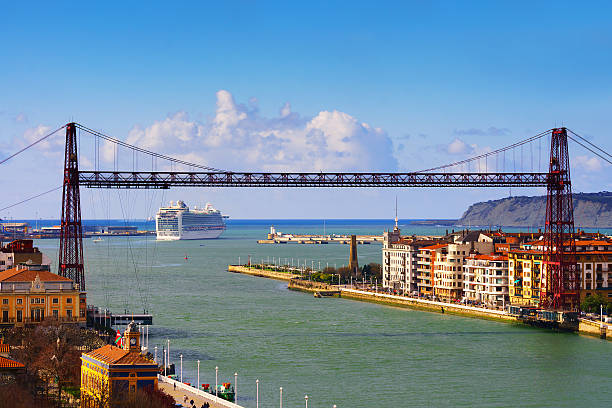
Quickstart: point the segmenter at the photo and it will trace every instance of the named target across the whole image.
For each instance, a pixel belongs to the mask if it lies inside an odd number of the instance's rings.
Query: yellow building
[[[534,241],[536,242],[525,243],[520,250],[511,250],[508,254],[509,260],[510,300],[511,304],[534,306],[539,306],[541,276],[546,274],[546,266],[542,262],[542,253],[544,249],[543,241]],[[579,273],[580,285],[580,295],[581,301],[587,297],[597,293],[612,299],[612,241],[599,239],[577,239],[576,244],[576,261]]]
[[[57,321],[65,323],[71,323],[86,324],[86,294],[78,290],[70,279],[60,276],[49,271],[47,266],[43,265],[21,264],[13,268],[0,272],[0,326],[8,326],[34,324],[44,321]]]
[[[124,332],[124,344],[123,348],[112,345],[107,345],[87,353],[82,353],[81,380],[81,407],[106,407],[115,406],[133,394],[136,390],[151,387],[157,389],[158,383],[157,379],[158,367],[156,363],[142,355],[139,342],[140,336],[136,323],[132,321]]]
[[[535,306],[539,306],[540,302],[540,289],[542,274],[542,251],[527,249],[520,249],[516,250],[512,250],[508,252],[508,267],[509,293],[510,303],[516,305]]]

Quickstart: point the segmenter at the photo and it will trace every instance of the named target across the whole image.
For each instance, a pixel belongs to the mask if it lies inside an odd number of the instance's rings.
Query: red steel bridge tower
[[[78,151],[76,129],[75,123],[67,123],[66,131],[65,160],[63,178],[63,190],[61,224],[61,228],[59,248],[59,275],[69,278],[78,286],[81,291],[85,291],[84,263],[83,250],[79,184]]]
[[[236,172],[220,170],[185,162],[129,145],[76,123],[68,123],[66,127],[66,137],[59,263],[59,274],[72,279],[85,291],[84,266],[79,186],[95,188],[164,189],[172,187],[439,187],[547,187],[547,199],[543,261],[545,265],[541,278],[540,302],[543,309],[574,310],[579,306],[579,276],[575,259],[575,240],[568,146],[567,128],[553,129],[495,152],[502,152],[547,135],[551,136],[549,172],[432,172],[437,169],[453,166],[453,164],[419,172],[405,173],[280,173]],[[205,171],[80,171],[78,167],[77,129],[135,151]],[[486,155],[474,159],[484,158],[486,164]]]
[[[575,253],[576,249],[569,158],[567,128],[557,128],[552,130],[549,168],[547,188],[547,201],[546,206],[544,256],[545,272],[541,279],[541,285],[540,298],[542,307],[560,310],[573,310],[579,307],[579,296],[580,282]]]

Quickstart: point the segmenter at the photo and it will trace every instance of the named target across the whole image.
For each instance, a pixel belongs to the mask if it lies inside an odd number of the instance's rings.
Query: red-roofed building
[[[86,293],[79,290],[70,279],[60,276],[49,271],[45,265],[20,264],[13,268],[0,272],[0,326],[9,326],[31,324],[36,324],[46,320],[80,324],[86,324]]]
[[[109,400],[108,406],[121,406],[121,402],[138,389],[149,387],[157,388],[157,381],[158,365],[153,361],[142,355],[139,342],[140,334],[135,323],[131,321],[124,333],[125,341],[123,348],[112,345],[107,345],[87,353],[82,353],[81,380],[81,407],[100,407],[99,400]]]
[[[40,265],[46,265],[48,269],[52,261],[37,248],[33,246],[33,240],[19,239],[11,242],[0,248],[0,271],[8,270],[21,263],[30,263]]]
[[[391,231],[386,231],[383,236],[382,263],[382,268],[383,288],[398,294],[414,294],[418,292],[417,279],[417,256],[421,247],[432,245],[440,241],[429,239],[418,239],[414,237],[401,237],[399,228],[397,226]]]
[[[545,248],[543,239],[524,243],[520,249],[510,250],[509,255],[510,300],[512,304],[539,306],[541,283],[546,276],[546,266],[543,260],[543,252]],[[587,236],[576,239],[576,260],[580,274],[580,296],[582,300],[599,292],[612,300],[612,241],[596,236]]]
[[[0,383],[5,384],[8,382],[14,381],[17,376],[25,372],[25,365],[22,363],[10,358],[10,346],[0,341]]]

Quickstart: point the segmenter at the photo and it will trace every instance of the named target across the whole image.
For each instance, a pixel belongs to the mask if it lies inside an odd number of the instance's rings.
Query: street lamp
[[[256,379],[256,408],[259,408],[259,381],[260,380]]]
[[[180,354],[180,380],[182,384],[183,382],[183,356],[184,355]]]
[[[215,369],[215,395],[217,398],[218,394],[218,366],[216,366]]]
[[[283,389],[284,388],[280,387],[280,408],[282,408],[283,396]]]
[[[167,339],[167,364],[169,367],[170,363],[170,341],[171,340]]]
[[[309,396],[305,395],[305,407],[308,408],[308,397]]]
[[[167,350],[164,350],[164,376],[167,377]]]
[[[156,345],[154,348],[154,360],[157,365],[157,352],[158,348]]]
[[[234,377],[235,377],[234,386],[234,401],[237,405],[238,398],[237,400],[237,372],[235,372]]]
[[[197,389],[200,389],[200,360],[197,360]]]

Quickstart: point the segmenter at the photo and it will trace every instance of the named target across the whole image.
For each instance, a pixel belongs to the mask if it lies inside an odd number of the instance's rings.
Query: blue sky
[[[107,2],[102,5],[79,3],[4,4],[0,6],[0,155],[5,156],[48,128],[55,128],[71,120],[152,149],[218,167],[240,170],[418,170],[505,145],[563,123],[610,151],[612,33],[608,20],[612,7],[605,2],[515,2],[228,2],[133,3]],[[131,216],[147,216],[162,200],[181,199],[197,205],[209,201],[235,218],[383,218],[393,216],[394,196],[398,196],[402,218],[458,217],[471,202],[508,196],[507,189],[475,190],[250,190],[176,189],[164,194],[125,192]],[[4,165],[0,208],[61,184],[61,137]],[[574,191],[612,190],[609,168],[581,149],[573,149]],[[83,216],[122,216],[117,191],[83,191]],[[55,218],[59,215],[61,195],[52,194],[0,213],[0,217]],[[539,190],[516,190],[512,194],[539,194]],[[301,143],[315,131],[315,143]]]

